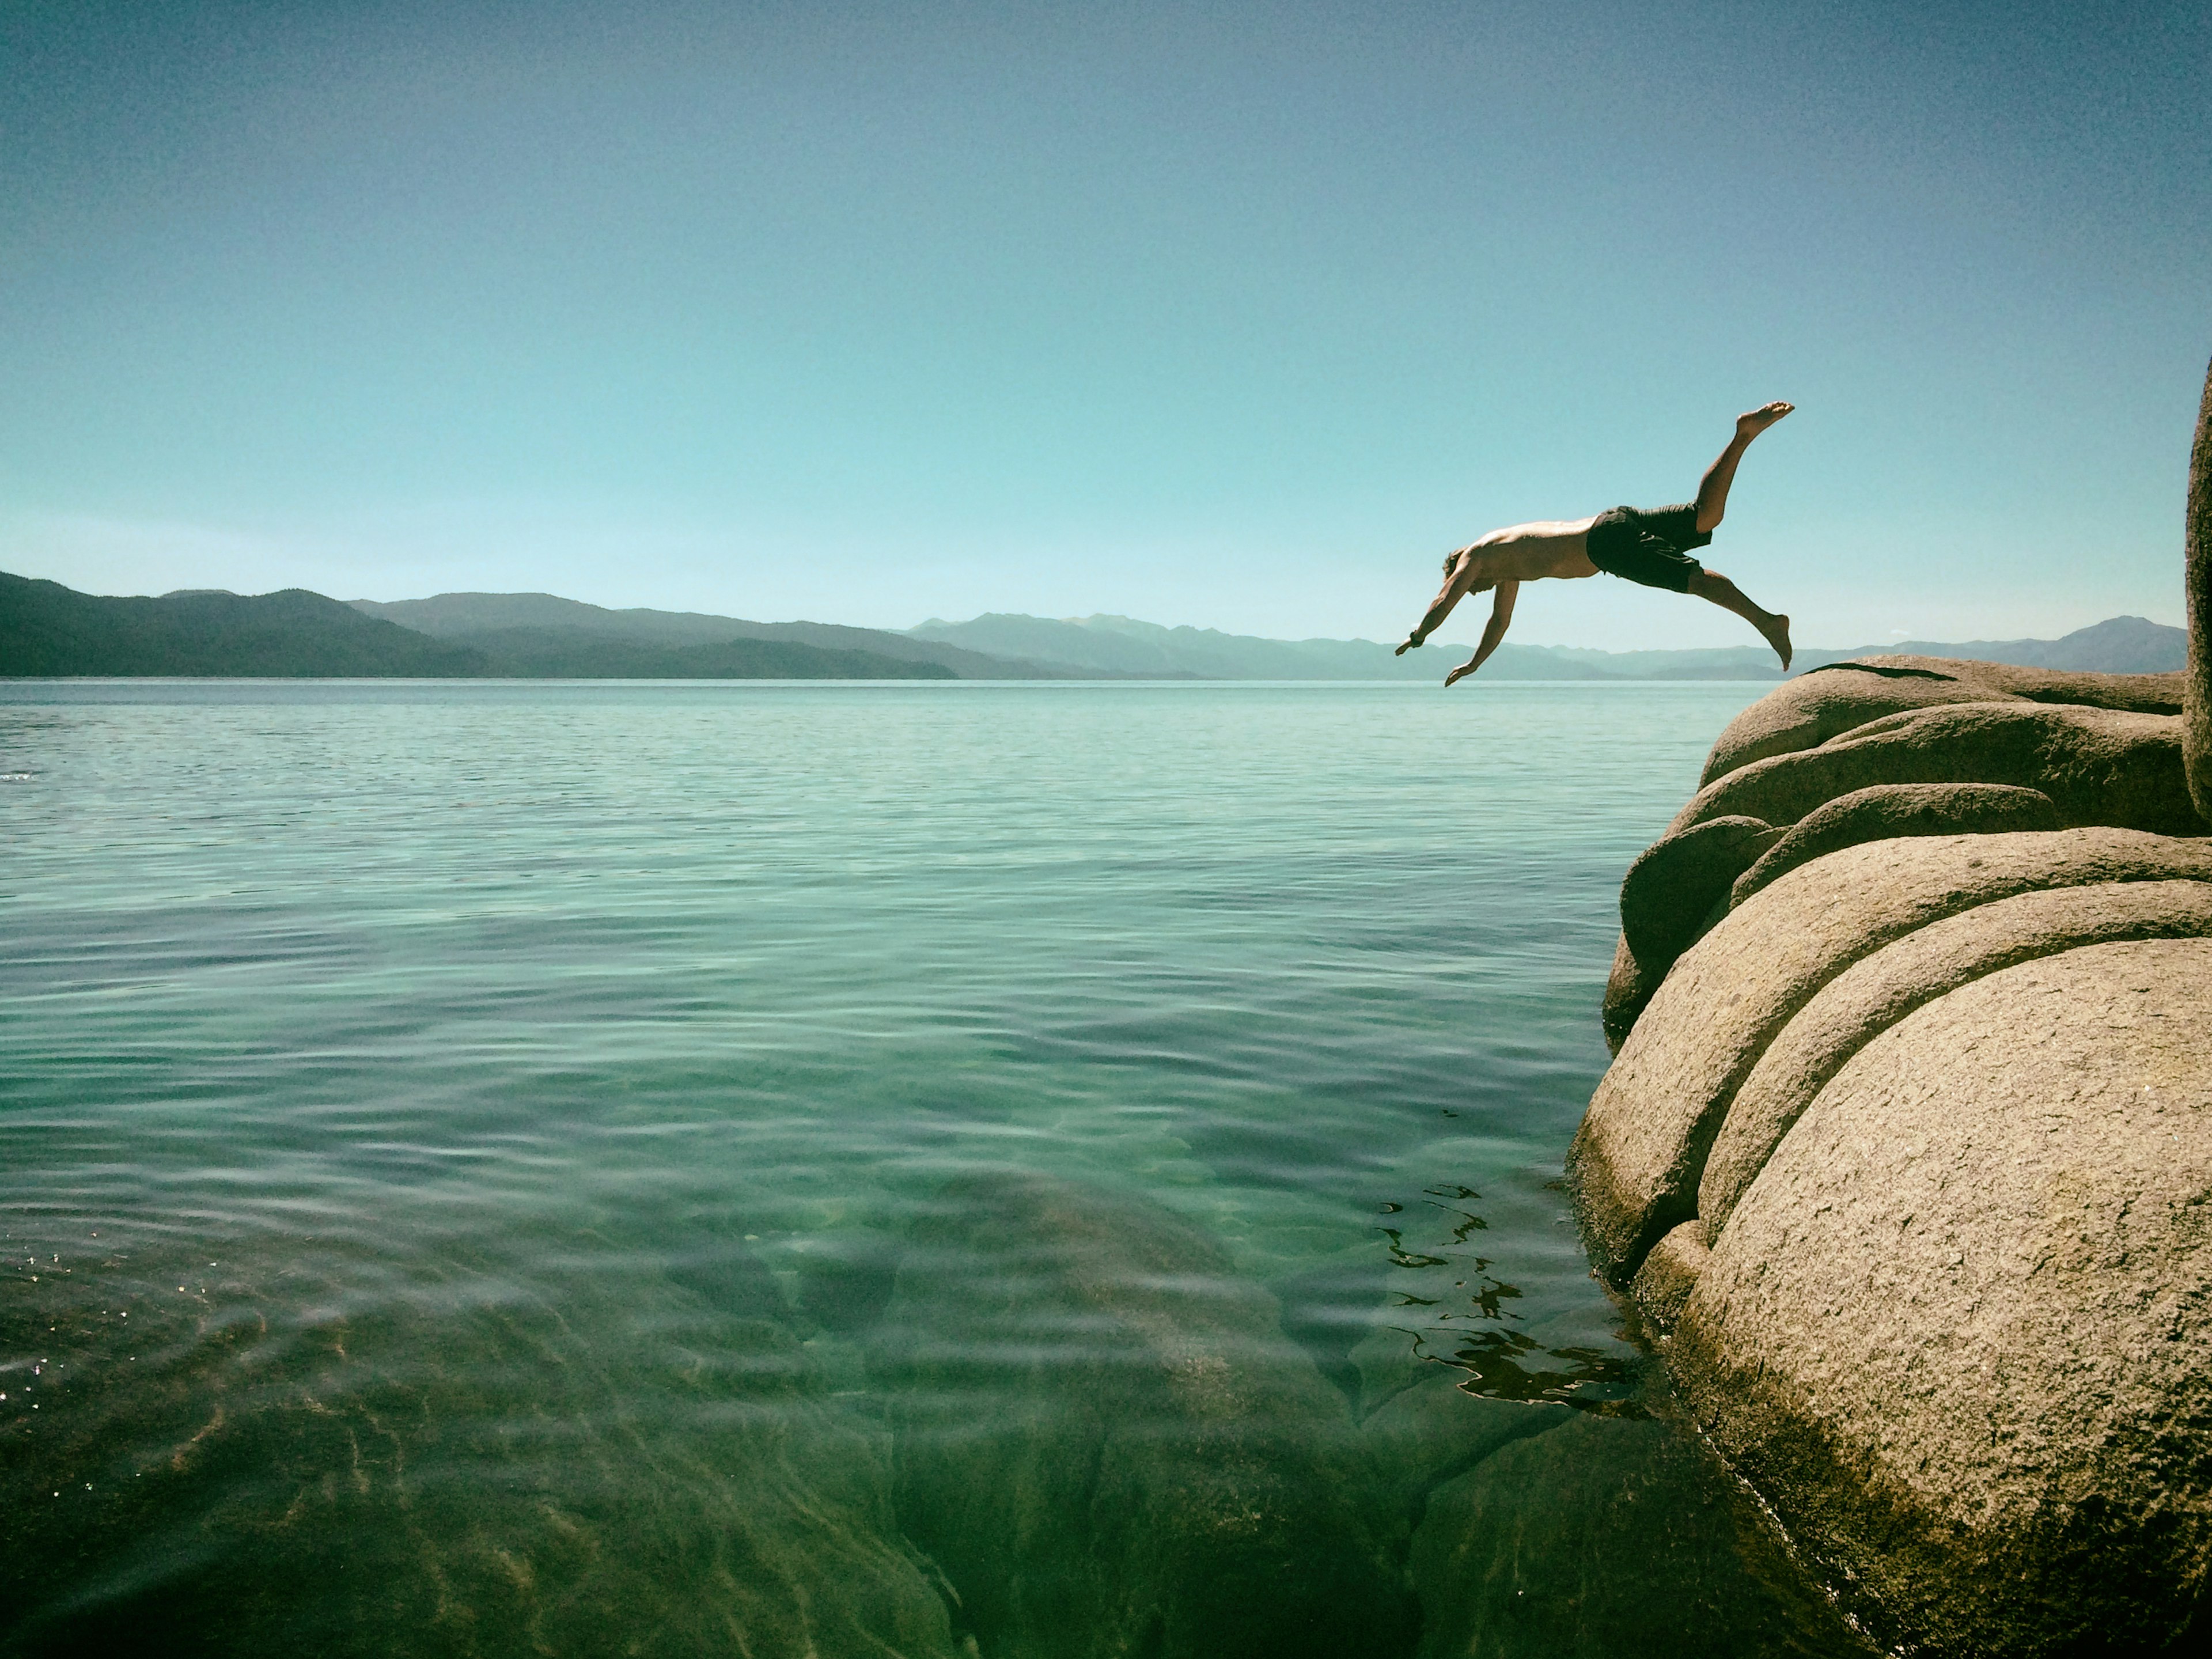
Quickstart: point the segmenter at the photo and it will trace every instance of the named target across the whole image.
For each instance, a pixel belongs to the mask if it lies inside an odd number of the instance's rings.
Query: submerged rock
[[[912,1233],[872,1366],[893,1398],[898,1515],[908,1533],[934,1560],[957,1597],[957,1621],[987,1656],[1311,1659],[1410,1652],[1419,1618],[1401,1565],[1407,1522],[1360,1451],[1345,1395],[1281,1330],[1273,1297],[1231,1273],[1218,1244],[1152,1202],[1030,1176],[992,1173],[957,1180]]]
[[[1468,1390],[1467,1370],[1416,1354],[1413,1333],[1382,1325],[1355,1352],[1362,1382],[1361,1447],[1363,1458],[1381,1475],[1384,1488],[1412,1525],[1421,1517],[1431,1492],[1512,1441],[1558,1428],[1574,1414],[1565,1404],[1492,1397]]]
[[[19,1510],[0,1565],[1,1653],[445,1655],[754,1653],[954,1659],[945,1601],[893,1520],[888,1436],[829,1396],[806,1350],[778,1319],[761,1316],[773,1289],[742,1251],[712,1243],[667,1267],[729,1301],[726,1307],[680,1285],[639,1254],[608,1252],[602,1239],[564,1235],[531,1239],[498,1260],[448,1249],[442,1278],[421,1271],[394,1283],[387,1260],[325,1243],[227,1242],[219,1269],[101,1286],[89,1305],[40,1307],[41,1341],[82,1383],[52,1395],[9,1455],[15,1504],[33,1481],[52,1495],[35,1529]],[[129,1267],[160,1268],[160,1241],[147,1241]],[[556,1279],[538,1279],[541,1261],[566,1258]]]
[[[1725,1656],[1830,1655],[1856,1649],[1824,1598],[1810,1588],[1752,1503],[1677,1426],[1661,1419],[1629,1420],[1577,1415],[1544,1433],[1512,1441],[1432,1493],[1413,1547],[1414,1571],[1425,1612],[1421,1659],[1613,1659],[1620,1655],[1707,1659]]]

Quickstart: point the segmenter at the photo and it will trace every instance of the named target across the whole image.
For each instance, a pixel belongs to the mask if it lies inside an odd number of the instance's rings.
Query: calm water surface
[[[1596,1018],[1621,871],[1684,799],[1711,739],[1759,687],[762,684],[19,682],[0,686],[0,1651],[866,1655],[1366,1656],[1858,1651],[1753,1515],[1680,1431],[1579,1251],[1557,1177],[1604,1054]]]

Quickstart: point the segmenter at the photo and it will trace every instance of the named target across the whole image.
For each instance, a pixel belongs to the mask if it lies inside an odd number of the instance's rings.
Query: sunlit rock
[[[2075,673],[1966,659],[1887,653],[1829,665],[1798,676],[1739,714],[1715,743],[1700,778],[1701,787],[1759,759],[1811,749],[1878,719],[1911,709],[1961,702],[2058,702],[2172,716],[2181,712],[2183,675]]]
[[[1671,1360],[1701,1422],[1832,1577],[1869,1601],[1887,1632],[1926,1654],[2179,1652],[2197,1614],[2212,1545],[2212,939],[2096,944],[2002,969],[1939,996],[1872,1039],[1820,1092],[1738,1200],[1680,1314]]]
[[[2064,827],[2051,799],[2039,790],[1987,783],[1877,784],[1828,800],[1783,833],[1732,885],[1729,905],[1739,904],[1790,871],[1832,852],[1867,842],[1926,836],[2048,830]]]
[[[2050,797],[2065,824],[2128,827],[2164,835],[2200,835],[2207,829],[2190,799],[2182,762],[2180,717],[2087,707],[2010,702],[1961,703],[1914,709],[1875,720],[1810,750],[1773,756],[1733,770],[1700,790],[1668,828],[1671,835],[1711,818],[1741,815],[1790,825],[1838,797],[1874,785],[1903,783],[1996,783],[2037,790]]]
[[[2212,878],[2212,841],[2173,839],[2115,828],[2052,832],[1877,842],[1844,849],[1795,870],[1729,914],[1675,963],[1593,1097],[1569,1156],[1586,1241],[1602,1271],[1626,1280],[1662,1235],[1692,1217],[1707,1156],[1740,1085],[1781,1031],[1824,987],[1860,960],[1943,918],[2039,888]]]
[[[2037,889],[1934,922],[1860,961],[1829,982],[1782,1030],[1759,1059],[1732,1101],[1701,1177],[1697,1209],[1706,1234],[1717,1237],[1746,1189],[1821,1090],[1869,1042],[1919,1008],[1977,979],[2020,963],[2100,943],[2144,939],[2212,937],[2212,882],[2178,879]]]

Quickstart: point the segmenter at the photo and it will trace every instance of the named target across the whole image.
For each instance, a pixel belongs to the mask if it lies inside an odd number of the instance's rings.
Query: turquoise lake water
[[[1684,1433],[1575,1242],[1560,1161],[1606,1058],[1597,1019],[1622,871],[1691,793],[1706,747],[1758,685],[1300,685],[0,682],[0,1652],[595,1653],[1200,1656],[1860,1652],[1756,1514]]]

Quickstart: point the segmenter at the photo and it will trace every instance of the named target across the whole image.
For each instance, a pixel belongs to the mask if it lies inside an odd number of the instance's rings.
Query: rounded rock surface
[[[1903,784],[1874,785],[1826,802],[1776,838],[1753,865],[1735,879],[1729,897],[1733,908],[1792,869],[1846,847],[1875,841],[1925,836],[2051,830],[2064,827],[2052,801],[2039,791],[1996,784]]]
[[[2191,801],[2181,757],[2181,718],[2075,706],[2048,706],[2016,701],[1960,703],[1915,709],[1875,720],[1809,750],[1779,755],[1741,767],[1701,789],[1668,828],[1671,836],[1711,818],[1739,815],[1791,825],[1831,800],[1871,785],[1905,783],[1994,783],[2036,789],[2049,796],[2069,825],[2106,824],[2172,836],[2199,836],[2209,828]]]
[[[1908,709],[1958,702],[2012,702],[2075,704],[2160,714],[2178,714],[2183,705],[2183,677],[2179,674],[2105,674],[2068,672],[1967,659],[1885,653],[1827,665],[1799,675],[1737,715],[1713,745],[1700,779],[1701,787],[1757,760],[1813,748],[1872,720]]]
[[[1784,833],[1758,818],[1735,816],[1712,818],[1656,842],[1632,865],[1623,881],[1620,903],[1623,938],[1638,962],[1650,964],[1660,973],[1697,938],[1709,913],[1729,895],[1731,886],[1774,846]]]
[[[1617,1055],[1664,975],[1649,970],[1635,957],[1624,934],[1618,939],[1601,1004],[1601,1024],[1609,1053]]]
[[[1932,837],[1849,848],[1795,870],[1732,912],[1675,963],[1597,1088],[1568,1156],[1585,1243],[1601,1272],[1617,1281],[1632,1273],[1646,1250],[1668,1230],[1692,1217],[1708,1152],[1738,1087],[1776,1036],[1823,987],[1864,957],[1942,918],[2034,889],[2144,880],[2212,879],[2212,840],[2179,840],[2126,830],[2098,828],[2042,833]]]
[[[1698,1197],[1699,1223],[1709,1238],[1719,1236],[1740,1198],[1820,1091],[1862,1048],[1915,1011],[1972,981],[2036,958],[2123,939],[2212,937],[2212,882],[2181,880],[2103,884],[2027,891],[1934,922],[1861,960],[1825,987],[1770,1043],[1734,1097],[1705,1164]]]
[[[1930,1656],[2189,1651],[2212,1552],[2212,939],[2094,945],[1990,975],[1922,1008],[1869,1043],[1827,1085],[1744,1195],[1683,1309],[1669,1362],[1712,1443],[1771,1504],[1802,1547],[1863,1596],[1887,1639]]]

